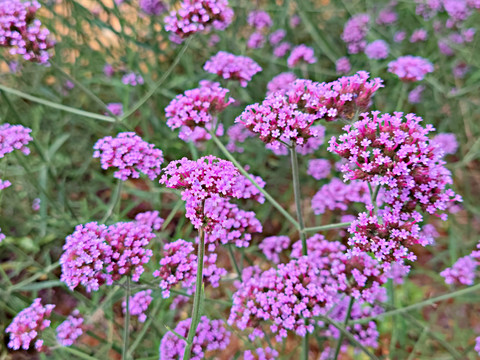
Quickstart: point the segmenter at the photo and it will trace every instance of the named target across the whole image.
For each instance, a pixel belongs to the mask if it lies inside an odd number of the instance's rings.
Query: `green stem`
[[[27,100],[60,110],[81,116],[93,119],[98,120],[114,123],[115,119],[109,116],[102,115],[78,109],[63,105],[27,94],[18,90],[12,89],[6,86],[0,85],[0,90],[5,92],[22,98]]]
[[[112,194],[108,210],[107,211],[101,221],[103,223],[104,223],[110,218],[113,213],[115,208],[119,202],[121,196],[121,192],[123,183],[123,181],[119,179],[117,181],[117,186],[116,186],[113,194]]]
[[[232,248],[233,246],[233,244],[227,244],[226,246],[228,250],[231,262],[238,276],[240,281],[241,281],[242,277],[241,276],[242,274],[238,264],[235,258],[234,253]]]
[[[353,296],[350,297],[350,298],[346,316],[344,322],[344,327],[347,328],[348,322],[350,318],[352,309],[353,308],[354,300],[355,300]],[[342,343],[344,338],[344,333],[340,333],[340,336],[338,340],[337,346],[335,351],[334,360],[337,360],[340,352]]]
[[[125,321],[124,326],[123,341],[122,360],[127,360],[128,356],[127,355],[128,349],[129,331],[130,311],[129,307],[130,297],[130,277],[128,276],[127,275],[125,292],[126,298],[126,304]]]
[[[395,108],[394,111],[402,111],[402,109],[404,105],[405,100],[407,97],[407,84],[402,82],[400,92],[399,94],[397,103]]]
[[[191,321],[191,325],[188,333],[187,340],[183,357],[183,360],[189,360],[191,355],[191,350],[193,343],[194,336],[195,336],[199,320],[201,315],[200,310],[200,306],[202,294],[203,276],[204,259],[205,247],[205,238],[204,229],[200,227],[200,239],[198,247],[197,267],[196,286]]]
[[[304,228],[304,232],[306,233],[310,232],[314,232],[328,230],[340,228],[344,228],[350,226],[351,222],[345,222],[341,223],[336,223],[325,225],[318,226],[314,227],[310,227]]]
[[[280,204],[253,179],[250,175],[238,162],[233,156],[225,147],[215,134],[211,133],[212,138],[216,144],[222,152],[238,169],[265,197],[280,213],[298,229],[301,228],[299,224]]]

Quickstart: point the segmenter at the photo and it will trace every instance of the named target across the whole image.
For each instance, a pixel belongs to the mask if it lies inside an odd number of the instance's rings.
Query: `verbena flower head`
[[[216,55],[212,56],[204,65],[204,70],[210,73],[216,74],[225,79],[238,81],[242,87],[246,87],[248,83],[256,73],[262,71],[262,68],[254,61],[250,58],[245,56],[237,56],[220,50]]]
[[[40,298],[36,298],[31,305],[17,314],[11,323],[6,329],[6,333],[10,334],[10,340],[8,343],[8,347],[14,350],[18,350],[21,348],[24,350],[28,350],[33,342],[34,346],[37,351],[43,351],[44,349],[43,340],[41,339],[42,331],[49,327],[51,322],[48,320],[55,305],[49,304],[42,306]]]
[[[95,221],[84,225],[78,225],[73,233],[67,237],[63,248],[64,252],[60,259],[62,270],[61,280],[72,290],[79,285],[85,286],[88,292],[98,290],[100,285],[105,284],[110,285],[124,276],[130,276],[134,282],[138,281],[140,276],[144,271],[143,265],[147,263],[152,255],[152,251],[146,247],[154,236],[150,227],[136,222],[121,222],[108,226],[98,225]]]
[[[212,138],[210,132],[216,128],[215,135],[218,137],[223,136],[224,132],[223,124],[219,123],[215,124],[215,118],[213,118],[213,122],[207,123],[204,128],[199,126],[192,128],[183,125],[180,129],[178,137],[182,140],[186,142],[190,142],[198,148],[203,150],[205,142],[206,142]]]
[[[347,44],[349,53],[354,54],[358,53],[364,50],[366,43],[365,39],[369,29],[370,15],[361,13],[363,14],[358,14],[349,19],[345,25],[342,35],[342,40]]]
[[[206,358],[205,353],[218,350],[225,350],[230,342],[230,333],[226,329],[223,320],[210,320],[205,316],[201,316],[193,341],[191,356],[191,360],[202,360]],[[185,349],[185,341],[179,338],[171,332],[167,332],[162,339],[160,346],[160,360],[176,360],[182,357]],[[186,338],[191,325],[191,317],[178,323],[173,331]]]
[[[406,37],[406,32],[404,31],[399,31],[394,34],[393,41],[397,43],[400,43],[404,41]]]
[[[301,44],[292,49],[291,53],[287,60],[287,64],[289,68],[293,68],[302,63],[311,64],[316,63],[317,59],[314,55],[314,50],[311,48],[303,44]]]
[[[421,57],[408,55],[407,56],[403,56],[393,61],[388,64],[388,71],[398,76],[402,81],[407,82],[413,82],[422,80],[426,74],[433,72],[434,69],[432,64],[428,60]]]
[[[286,42],[283,42],[274,48],[273,53],[274,56],[279,58],[284,57],[291,48],[292,45],[290,43]]]
[[[148,289],[149,290],[139,291],[134,295],[130,297],[129,302],[129,312],[130,316],[137,316],[139,322],[145,322],[147,318],[146,312],[153,299],[151,295],[152,290]],[[123,313],[126,314],[126,299],[122,303]]]
[[[118,168],[114,175],[115,178],[125,181],[129,178],[139,178],[141,173],[146,174],[152,181],[161,173],[160,165],[164,162],[162,150],[154,148],[154,145],[146,142],[139,136],[132,132],[119,133],[115,138],[108,136],[98,140],[94,147],[94,151],[93,158],[99,158],[103,169],[105,170],[111,167]]]
[[[66,320],[59,325],[56,330],[58,343],[62,346],[72,346],[76,341],[83,333],[84,329],[84,318],[80,315],[79,310],[75,309],[72,314],[68,316]]]
[[[139,2],[139,6],[140,8],[145,14],[150,15],[157,16],[161,14],[167,10],[167,7],[165,3],[161,0],[140,0]]]
[[[408,101],[412,104],[416,104],[421,103],[422,99],[422,94],[425,89],[425,86],[423,85],[419,85],[409,92],[408,97]]]
[[[380,11],[376,20],[376,23],[380,25],[387,25],[392,24],[398,20],[398,14],[392,9],[388,7]]]
[[[136,73],[131,72],[126,74],[122,77],[122,83],[125,83],[123,84],[128,85],[135,86],[144,84],[144,80],[142,76],[140,74],[136,74]]]
[[[307,174],[311,175],[314,179],[319,180],[323,179],[328,177],[331,171],[331,166],[330,161],[329,161],[325,159],[311,159],[313,160],[309,160]]]
[[[416,29],[412,34],[409,41],[412,43],[420,42],[425,41],[427,40],[428,34],[426,30],[424,29]]]
[[[276,45],[282,41],[286,35],[286,31],[283,29],[279,29],[270,34],[269,39],[269,41],[272,46],[275,45]]]
[[[229,90],[221,87],[219,83],[206,80],[201,80],[199,88],[188,90],[184,93],[176,96],[165,109],[167,124],[172,130],[184,126],[192,130],[196,127],[206,127],[207,124],[214,125],[214,119],[216,115],[224,110],[235,101],[233,98],[226,99]]]
[[[474,350],[480,355],[480,336],[478,336],[475,340],[475,346]]]
[[[346,57],[340,57],[336,62],[336,70],[337,74],[341,74],[344,75],[348,74],[351,70],[351,64],[348,58]]]
[[[297,79],[296,75],[290,72],[284,72],[274,77],[267,85],[267,95],[269,95],[280,90],[287,90],[292,83]]]
[[[229,141],[226,147],[230,152],[235,152],[242,153],[244,150],[244,148],[238,144],[240,144],[245,142],[247,138],[256,136],[255,134],[246,128],[240,123],[236,123],[230,127],[227,131],[227,136],[228,134]]]
[[[265,36],[261,33],[259,32],[255,32],[251,34],[247,42],[247,48],[253,49],[257,49],[262,48],[265,44]]]
[[[262,251],[266,258],[276,264],[280,263],[280,254],[290,246],[290,238],[287,236],[271,236],[263,239],[258,248]]]
[[[50,34],[49,30],[43,27],[40,20],[36,19],[36,14],[41,5],[36,1],[29,1],[23,2],[19,0],[9,0],[7,1],[0,1],[0,47],[7,47],[11,55],[20,55],[26,60],[43,64],[48,64],[49,56],[48,50],[54,46],[54,41],[50,38]]]
[[[164,168],[160,183],[169,188],[182,189],[182,199],[186,201],[186,216],[197,229],[203,226],[212,226],[216,223],[209,218],[209,214],[205,212],[204,206],[205,200],[210,199],[214,201],[219,200],[220,197],[232,197],[239,198],[241,195],[239,191],[235,186],[239,176],[239,172],[231,162],[217,158],[213,156],[206,156],[194,161],[184,158],[170,163]]]
[[[183,0],[178,11],[171,11],[169,15],[164,18],[166,31],[172,32],[174,35],[173,41],[180,42],[186,38],[196,33],[205,31],[212,28],[218,30],[225,30],[230,24],[234,15],[233,11],[228,5],[228,0]]]
[[[389,47],[387,43],[383,40],[376,40],[366,46],[365,49],[365,53],[369,59],[384,59],[388,57],[389,51]]]
[[[258,348],[253,351],[249,350],[245,351],[243,355],[243,360],[272,360],[276,359],[280,355],[279,354],[276,350],[271,348],[267,346],[266,348]]]
[[[459,145],[457,141],[455,133],[439,133],[431,139],[431,143],[436,146],[437,152],[441,153],[445,155],[451,154],[455,154],[457,152]]]
[[[108,105],[107,103],[107,108],[110,112],[116,116],[122,116],[124,112],[123,111],[123,104],[121,103],[109,103]],[[108,111],[104,114],[109,115]]]
[[[140,213],[136,215],[135,220],[137,223],[148,226],[149,227],[153,230],[158,231],[160,230],[164,222],[164,219],[159,216],[159,212],[157,211],[148,211],[146,212]]]
[[[26,155],[27,155],[31,152],[27,146],[27,144],[34,139],[30,135],[32,130],[21,125],[13,125],[7,123],[0,125],[0,159],[4,157],[7,154],[15,150],[19,150]]]
[[[270,28],[271,27],[273,23],[271,18],[267,12],[259,10],[255,11],[253,11],[248,14],[247,21],[249,25],[259,30],[266,28]]]
[[[440,274],[445,279],[445,283],[449,284],[464,285],[473,285],[474,281],[476,277],[476,268],[480,265],[479,261],[474,258],[470,255],[463,257],[458,259],[453,265],[453,266],[442,271]]]

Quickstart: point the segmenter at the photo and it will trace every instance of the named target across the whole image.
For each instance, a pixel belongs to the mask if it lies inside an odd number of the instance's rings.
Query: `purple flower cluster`
[[[239,198],[244,199],[252,199],[262,204],[264,203],[265,199],[264,195],[260,192],[258,188],[254,186],[250,180],[243,176],[239,176],[234,186],[235,190],[239,193]],[[251,174],[249,174],[261,188],[264,188],[266,184],[264,180],[260,176],[256,176]]]
[[[262,251],[266,258],[276,264],[280,263],[280,255],[282,251],[288,249],[290,245],[290,238],[287,236],[271,236],[263,239],[258,248]]]
[[[310,161],[309,159],[307,174],[311,175],[314,179],[319,180],[323,179],[328,177],[331,171],[331,162],[325,159],[311,159]]]
[[[198,32],[202,32],[213,28],[217,30],[225,30],[231,22],[234,14],[232,9],[228,5],[228,0],[182,0],[179,11],[172,10],[169,15],[165,17],[165,29],[174,34],[172,40],[179,43],[188,37]]]
[[[294,73],[288,72],[284,72],[274,77],[267,85],[267,95],[269,95],[282,90],[287,90],[290,86],[297,78]]]
[[[427,41],[428,34],[426,30],[424,29],[416,29],[412,34],[409,41],[412,43]]]
[[[244,360],[272,360],[276,359],[279,355],[279,354],[276,350],[269,347],[265,347],[267,348],[258,348],[254,350],[254,352],[248,350],[244,352],[243,357]]]
[[[456,138],[455,134],[451,133],[439,133],[431,139],[431,143],[436,146],[436,151],[443,154],[443,155],[454,154],[457,152],[459,146]]]
[[[419,85],[409,92],[408,97],[408,101],[412,104],[417,104],[421,102],[422,100],[422,94],[425,89],[425,86],[423,85]]]
[[[150,228],[155,231],[159,231],[164,223],[164,219],[159,216],[159,212],[157,211],[149,211],[141,213],[140,213],[136,215],[135,220],[137,223],[148,226]]]
[[[106,105],[109,112],[116,116],[122,116],[124,112],[123,111],[123,104],[121,103],[110,103]],[[109,115],[108,111],[104,114]]]
[[[184,93],[176,96],[165,109],[167,121],[167,125],[173,130],[177,128],[183,127],[193,130],[197,127],[205,128],[208,125],[215,125],[214,121],[216,114],[221,112],[236,100],[232,98],[225,99],[230,90],[220,87],[219,83],[206,80],[201,80],[199,88],[188,90]]]
[[[316,215],[323,214],[328,210],[332,211],[336,210],[347,211],[349,207],[352,203],[357,203],[370,204],[371,202],[367,183],[360,181],[353,181],[347,184],[337,178],[333,178],[330,183],[323,185],[317,193],[312,197],[312,209]]]
[[[239,172],[231,162],[225,160],[219,159],[214,156],[206,156],[194,161],[185,158],[171,162],[164,168],[160,183],[170,188],[182,189],[182,198],[186,203],[186,216],[198,230],[205,225],[207,231],[216,224],[215,219],[211,218],[209,213],[205,212],[205,201],[210,198],[212,202],[219,201],[221,197],[233,197],[238,198],[242,195],[235,186],[239,176]]]
[[[269,28],[271,27],[273,23],[271,18],[267,12],[258,10],[257,11],[253,11],[248,14],[247,20],[248,24],[256,29],[260,30],[265,28]]]
[[[276,45],[282,41],[286,35],[286,31],[283,29],[278,29],[269,35],[269,41],[272,46]]]
[[[287,64],[289,68],[293,68],[300,64],[304,63],[309,64],[317,63],[317,59],[314,55],[314,50],[311,48],[303,44],[301,44],[292,49],[291,53],[287,60]]]
[[[238,81],[242,87],[246,87],[248,83],[256,73],[262,71],[262,68],[254,61],[250,58],[245,56],[236,56],[230,53],[222,51],[219,51],[216,55],[212,56],[204,65],[204,70],[210,73],[215,74],[225,79]]]
[[[284,57],[291,48],[291,44],[287,42],[283,42],[274,48],[273,53],[274,56],[279,58]]]
[[[387,25],[392,24],[398,20],[398,15],[392,8],[388,7],[386,7],[380,11],[376,20],[376,23],[380,25]]]
[[[228,129],[227,133],[229,141],[226,147],[230,152],[235,152],[242,153],[245,149],[238,144],[245,142],[247,138],[256,136],[254,135],[256,134],[245,128],[242,123],[238,123],[233,125]]]
[[[7,154],[15,150],[19,150],[27,156],[30,152],[27,146],[28,143],[33,140],[30,134],[32,130],[21,125],[13,125],[6,123],[1,125],[0,126],[0,159],[4,157]]]
[[[152,290],[148,289],[149,290],[139,291],[134,295],[130,297],[129,302],[129,312],[130,316],[138,316],[139,322],[145,322],[147,317],[146,312],[153,299],[151,295]],[[123,313],[126,314],[126,302],[125,299],[122,303]]]
[[[342,35],[342,39],[347,45],[349,54],[356,54],[364,50],[367,44],[365,39],[369,29],[370,15],[361,13],[363,14],[358,14],[349,19],[345,25]]]
[[[418,208],[431,215],[439,216],[445,221],[447,214],[437,214],[446,210],[453,201],[461,201],[461,197],[446,187],[452,183],[450,172],[444,167],[445,163],[435,151],[435,146],[429,144],[428,133],[434,130],[430,124],[424,129],[419,123],[423,120],[414,114],[408,114],[403,119],[403,113],[385,114],[375,111],[370,114],[365,112],[362,119],[343,128],[346,133],[339,137],[339,144],[336,138],[332,137],[328,150],[336,153],[349,161],[341,167],[345,180],[362,180],[384,188],[383,202],[387,206],[379,212],[382,222],[370,209],[370,214],[361,213],[348,230],[354,236],[348,241],[353,248],[350,253],[356,255],[364,251],[372,251],[380,261],[393,262],[401,262],[405,259],[414,260],[416,256],[408,250],[410,246],[416,244],[426,245],[430,242],[421,233],[419,223],[424,218],[416,209]]]
[[[389,53],[389,47],[387,43],[383,40],[376,40],[368,44],[365,48],[365,53],[369,59],[377,59],[375,60],[383,59],[387,58]]]
[[[10,0],[8,1],[0,1],[0,47],[7,47],[11,55],[22,55],[25,60],[44,64],[48,64],[49,55],[48,50],[54,46],[54,42],[49,37],[50,33],[48,29],[42,27],[40,20],[36,19],[36,14],[41,5],[36,1],[29,1],[23,2],[19,0]]]
[[[230,333],[226,329],[223,320],[209,320],[206,316],[202,316],[198,324],[196,331],[196,335],[194,336],[192,350],[190,359],[195,360],[202,360],[206,358],[204,353],[218,350],[225,350],[230,341]],[[171,332],[167,332],[161,340],[160,349],[160,360],[176,360],[182,357],[185,349],[185,341],[179,338]],[[178,323],[174,330],[179,335],[186,337],[190,328],[192,319],[190,318]]]
[[[121,222],[108,226],[100,225],[95,222],[91,222],[84,225],[78,225],[73,233],[66,237],[66,241],[63,247],[64,251],[60,259],[62,270],[61,280],[72,290],[80,284],[86,287],[86,291],[97,291],[102,284],[110,285],[119,280],[124,276],[130,276],[134,282],[138,281],[140,276],[144,271],[143,265],[147,263],[152,255],[152,251],[146,247],[154,236],[150,227],[136,222]]]
[[[463,257],[458,259],[453,265],[453,266],[442,271],[440,274],[445,279],[445,283],[450,284],[454,284],[473,285],[474,281],[476,277],[476,268],[480,265],[478,261],[470,255]]]
[[[335,65],[337,74],[341,74],[344,75],[348,74],[351,70],[351,64],[348,58],[346,57],[342,57],[337,60]]]
[[[265,44],[265,36],[261,33],[259,32],[255,32],[251,34],[247,42],[247,48],[253,49],[257,49],[262,48]]]
[[[154,148],[154,145],[146,142],[139,136],[132,132],[119,133],[115,138],[108,136],[98,140],[94,147],[94,151],[93,158],[99,158],[103,169],[105,170],[111,167],[119,168],[114,174],[115,178],[125,181],[130,177],[135,178],[139,178],[141,172],[146,175],[153,181],[161,172],[160,166],[163,162],[163,154],[161,150]]]
[[[55,305],[49,304],[42,306],[40,298],[36,298],[30,306],[26,308],[16,315],[11,324],[7,327],[5,331],[10,334],[10,340],[8,344],[8,347],[15,350],[23,349],[28,350],[33,341],[36,351],[43,351],[44,349],[43,341],[40,337],[43,330],[50,326],[50,320],[48,320]]]
[[[62,346],[72,346],[79,337],[83,334],[84,326],[84,318],[80,314],[78,310],[76,309],[68,316],[66,320],[59,325],[56,330],[57,334],[57,339],[58,343]]]
[[[393,61],[388,64],[388,71],[398,76],[402,81],[407,82],[411,82],[420,81],[424,78],[426,74],[433,72],[434,69],[432,63],[422,57],[407,55],[408,56],[403,56]]]
[[[144,84],[144,80],[142,76],[140,74],[136,74],[132,72],[125,74],[122,78],[122,83],[126,85],[136,86],[138,85],[142,85]]]
[[[165,3],[161,0],[140,0],[139,2],[139,6],[140,8],[145,14],[150,15],[157,16],[161,14],[167,10],[167,7]]]

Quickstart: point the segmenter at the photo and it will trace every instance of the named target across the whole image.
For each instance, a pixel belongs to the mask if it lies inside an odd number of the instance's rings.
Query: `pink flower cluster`
[[[262,251],[266,258],[276,264],[280,263],[280,254],[285,250],[289,248],[290,244],[290,238],[287,236],[271,236],[263,239],[258,248]]]
[[[195,360],[202,360],[206,358],[205,353],[218,350],[225,350],[230,342],[230,333],[226,329],[223,320],[210,320],[205,316],[201,316],[193,341],[192,351],[190,359]],[[167,332],[161,340],[160,349],[160,360],[176,360],[182,357],[185,349],[185,341],[179,338],[171,332]],[[190,318],[178,323],[174,330],[179,335],[186,337],[190,328],[192,319]]]
[[[62,346],[72,346],[79,337],[83,334],[84,328],[84,319],[76,308],[72,313],[72,314],[68,316],[66,320],[59,325],[56,330],[57,334],[57,339],[58,343]]]
[[[422,99],[422,95],[424,90],[425,90],[425,86],[423,85],[419,85],[417,86],[409,92],[408,97],[408,101],[412,104],[416,104],[421,103]]]
[[[265,347],[267,348],[258,348],[253,351],[255,352],[253,352],[249,350],[245,351],[243,357],[244,360],[272,360],[276,359],[279,355],[279,354],[276,350],[269,347]]]
[[[272,94],[278,91],[287,90],[293,82],[297,79],[296,75],[290,72],[284,72],[274,77],[267,85],[267,95],[268,95]]]
[[[351,70],[351,64],[348,58],[346,57],[342,57],[337,60],[335,65],[337,74],[341,74],[345,75],[348,74]]]
[[[99,158],[103,169],[114,167],[119,169],[114,174],[115,178],[125,181],[130,177],[135,178],[139,178],[141,172],[146,175],[153,181],[161,172],[160,165],[164,162],[162,150],[154,148],[154,145],[146,142],[139,136],[132,132],[119,133],[115,138],[108,136],[98,140],[94,147],[94,151],[93,158]]]
[[[275,45],[276,45],[282,41],[286,35],[286,31],[283,29],[278,29],[270,34],[269,37],[269,41],[272,46]]]
[[[364,50],[366,45],[366,41],[365,39],[369,29],[370,16],[364,13],[355,15],[350,19],[347,22],[344,27],[344,30],[342,34],[342,40],[347,44],[348,48],[348,52],[351,54],[356,54]]]
[[[259,32],[253,32],[255,33],[251,34],[247,42],[247,48],[253,49],[257,49],[262,48],[265,44],[265,38],[263,34]]]
[[[173,130],[180,127],[185,127],[192,130],[197,127],[215,126],[214,121],[216,114],[221,112],[236,100],[232,98],[225,99],[230,90],[220,87],[219,83],[206,80],[201,80],[199,88],[188,90],[184,93],[176,96],[165,109],[167,121],[167,125]]]
[[[139,291],[134,295],[130,297],[129,302],[129,312],[130,316],[138,316],[138,321],[143,323],[147,320],[146,312],[153,299],[151,295],[152,290],[148,289],[149,290]],[[126,314],[126,299],[122,303],[123,313]]]
[[[179,43],[188,37],[196,33],[205,31],[213,28],[217,30],[223,30],[227,28],[231,22],[234,14],[232,9],[228,5],[228,0],[182,0],[179,11],[172,10],[169,15],[165,17],[165,29],[174,34],[172,40]]]
[[[26,147],[28,143],[33,140],[30,134],[32,130],[21,125],[13,125],[6,123],[1,125],[0,126],[0,159],[2,158],[7,154],[15,150],[19,150],[27,156],[31,151]]]
[[[63,247],[64,251],[60,259],[62,270],[61,280],[72,290],[80,284],[86,287],[86,291],[97,291],[102,284],[110,285],[124,276],[130,276],[134,282],[138,281],[140,276],[144,271],[143,265],[147,263],[152,255],[152,251],[146,247],[154,236],[150,227],[136,222],[121,222],[108,226],[100,225],[95,222],[91,222],[84,225],[78,225],[73,233],[66,237],[66,241]]]
[[[107,110],[110,111],[105,113],[105,115],[109,115],[109,113],[109,112],[111,113],[116,116],[122,116],[124,112],[123,111],[123,104],[121,103],[111,103],[107,104]]]
[[[451,133],[439,133],[431,139],[431,143],[436,146],[436,151],[445,155],[451,154],[455,154],[457,152],[459,145],[456,138],[455,134]]]
[[[49,304],[42,306],[40,298],[36,298],[30,306],[26,308],[16,315],[11,324],[7,327],[5,331],[10,334],[10,340],[8,344],[8,347],[14,350],[18,350],[21,348],[25,350],[29,350],[31,342],[34,342],[35,349],[38,351],[44,351],[44,341],[40,338],[43,330],[50,326],[50,320],[48,320],[55,305]]]
[[[22,55],[25,60],[44,64],[48,64],[49,55],[48,50],[54,46],[54,42],[49,37],[50,33],[48,29],[42,27],[40,20],[36,19],[36,14],[41,5],[36,1],[29,1],[23,2],[19,0],[10,0],[8,1],[0,1],[0,47],[7,47],[11,55]]]
[[[270,28],[271,27],[273,23],[271,18],[267,12],[259,10],[255,11],[253,11],[249,13],[247,19],[247,23],[251,26],[259,30],[266,28]]]
[[[328,150],[335,153],[349,161],[341,167],[345,180],[362,180],[384,188],[383,202],[387,206],[378,213],[382,219],[373,214],[370,207],[370,214],[362,213],[352,224],[349,230],[354,236],[348,241],[353,248],[350,253],[356,255],[364,251],[372,251],[380,261],[393,262],[400,262],[404,259],[414,260],[416,256],[407,249],[414,244],[428,245],[429,241],[421,234],[419,224],[423,218],[416,208],[446,220],[447,214],[437,215],[446,210],[453,201],[461,201],[461,197],[446,187],[452,183],[450,172],[444,167],[445,163],[435,151],[435,147],[430,144],[427,134],[435,129],[429,124],[425,129],[419,123],[423,120],[414,114],[408,114],[403,119],[403,113],[385,114],[375,111],[370,114],[365,112],[362,119],[343,128],[346,133],[340,136],[338,143],[336,138],[332,137]]]
[[[426,74],[433,72],[434,69],[432,63],[422,57],[407,55],[408,56],[403,56],[393,61],[388,64],[388,71],[398,76],[402,81],[407,82],[413,82],[422,80]]]
[[[387,58],[389,53],[389,47],[387,43],[383,40],[375,40],[367,45],[365,48],[365,53],[369,59],[377,59],[375,60],[383,59]]]
[[[148,211],[146,212],[140,213],[136,215],[135,220],[138,223],[142,225],[146,225],[147,226],[153,230],[158,231],[160,230],[165,220],[161,218],[158,211]]]
[[[219,159],[214,156],[206,156],[194,161],[185,158],[171,162],[164,168],[160,183],[169,188],[182,189],[182,198],[186,203],[186,216],[198,230],[202,226],[209,228],[215,225],[216,221],[210,218],[209,214],[205,210],[205,200],[210,199],[218,202],[221,197],[232,197],[239,198],[241,195],[235,186],[239,176],[239,172],[231,162],[225,160]]]
[[[167,7],[165,3],[161,0],[140,0],[139,2],[139,6],[140,8],[145,14],[150,15],[157,16],[161,14],[167,10]]]
[[[250,58],[245,56],[236,56],[230,53],[222,51],[219,51],[216,55],[212,56],[204,65],[204,70],[210,73],[218,75],[225,79],[238,81],[242,87],[246,87],[248,83],[256,73],[262,71],[262,68],[254,61]]]
[[[136,74],[132,72],[125,74],[122,78],[122,83],[126,84],[124,85],[129,85],[133,86],[142,85],[144,84],[144,80],[142,76],[140,74]]]
[[[263,204],[265,200],[264,196],[257,187],[254,186],[250,180],[243,176],[239,176],[234,186],[235,190],[239,193],[239,198],[244,199],[253,199],[259,203]],[[260,176],[256,176],[252,174],[249,174],[252,179],[262,188],[264,188],[266,184],[264,180]]]
[[[454,284],[473,285],[475,278],[479,275],[476,271],[478,266],[480,266],[480,241],[477,245],[477,250],[475,250],[470,254],[464,257],[460,258],[454,263],[452,267],[446,269],[441,272],[440,275],[445,278],[445,282],[448,284]]]
[[[287,64],[289,68],[293,68],[302,63],[309,64],[317,63],[317,59],[314,55],[314,50],[311,48],[303,44],[301,44],[292,49],[291,53],[287,60]]]
[[[308,167],[307,174],[311,175],[314,179],[319,180],[323,179],[328,177],[331,171],[331,162],[325,159],[311,159],[308,163]]]

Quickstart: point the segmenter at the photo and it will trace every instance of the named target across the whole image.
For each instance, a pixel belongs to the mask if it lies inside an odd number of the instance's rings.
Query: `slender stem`
[[[189,360],[191,355],[191,350],[193,343],[194,336],[195,336],[199,320],[201,315],[200,312],[200,306],[202,294],[203,276],[204,259],[205,247],[205,238],[204,229],[200,227],[200,239],[198,247],[197,267],[196,286],[191,321],[191,325],[188,333],[187,340],[183,357],[183,360]]]
[[[395,108],[394,111],[402,111],[403,106],[406,98],[407,97],[408,87],[406,83],[402,83],[401,85],[400,92],[399,94],[397,103]]]
[[[238,169],[265,197],[280,213],[298,229],[301,228],[299,224],[280,204],[253,179],[250,175],[239,163],[235,158],[225,147],[215,134],[211,132],[212,138],[216,144],[222,152]]]
[[[319,231],[335,229],[339,228],[343,228],[347,227],[352,223],[350,222],[345,222],[341,223],[336,223],[325,225],[318,226],[314,227],[310,227],[304,228],[304,232],[306,233],[311,232],[315,232]]]
[[[240,282],[241,280],[241,274],[242,274],[238,264],[235,258],[234,253],[232,248],[233,246],[233,244],[227,244],[226,246],[228,250],[230,258],[231,261],[234,268],[238,275]]]
[[[128,343],[129,337],[129,331],[130,311],[129,307],[130,295],[130,278],[131,277],[127,276],[126,283],[125,291],[126,299],[126,305],[125,320],[123,337],[123,341],[122,360],[127,360]]]
[[[347,328],[348,322],[350,318],[353,305],[355,300],[353,296],[350,297],[350,298],[346,316],[344,322],[344,327]],[[344,333],[341,332],[338,341],[337,346],[335,351],[334,360],[337,360],[340,352],[342,343],[344,339]]]
[[[103,223],[105,223],[111,216],[120,200],[123,182],[122,180],[118,179],[117,182],[114,192],[111,197],[109,206],[107,211],[101,221]]]

